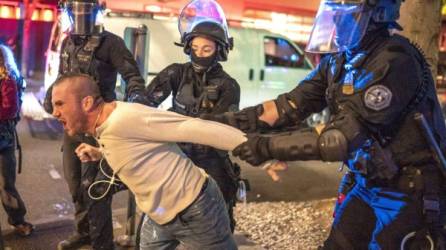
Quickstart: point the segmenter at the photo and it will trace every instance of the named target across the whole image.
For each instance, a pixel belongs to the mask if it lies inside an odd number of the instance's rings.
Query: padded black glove
[[[269,145],[270,137],[254,136],[252,137],[248,137],[247,141],[237,146],[233,151],[233,155],[238,157],[243,160],[251,164],[251,165],[258,166],[268,160],[272,159],[269,150]]]
[[[259,131],[263,129],[271,128],[268,124],[258,119],[259,116],[263,114],[263,105],[261,104],[253,107],[249,107],[237,112],[226,112],[222,114],[216,114],[218,115],[210,114],[203,114],[199,117],[206,120],[210,120],[226,124],[239,129],[247,133],[251,133]]]
[[[237,124],[234,117],[234,112],[224,112],[226,113],[218,114],[204,113],[200,114],[200,117],[201,119],[213,121],[229,125],[237,128]]]

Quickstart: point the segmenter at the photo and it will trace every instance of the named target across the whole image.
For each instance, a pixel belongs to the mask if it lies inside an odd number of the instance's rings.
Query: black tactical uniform
[[[126,90],[126,99],[130,101],[143,102],[143,95],[145,82],[130,51],[126,47],[124,41],[119,37],[107,31],[88,36],[77,36],[71,35],[63,42],[60,60],[59,75],[72,72],[89,74],[98,82],[102,96],[107,103],[116,99],[115,91],[117,75],[118,72],[127,83]],[[76,137],[70,137],[64,134],[63,157],[64,175],[67,182],[75,204],[75,220],[77,235],[68,241],[89,243],[89,238],[94,249],[113,249],[113,234],[111,208],[112,193],[99,200],[92,200],[89,196],[87,190],[94,181],[107,178],[100,172],[99,167],[111,171],[104,160],[101,167],[96,163],[81,164],[74,151],[81,143],[96,145],[96,141],[91,137],[80,135]],[[51,87],[47,93],[47,97],[45,101],[47,112],[51,112]],[[98,197],[105,192],[106,186],[97,185],[94,191]]]
[[[442,236],[444,201],[444,181],[437,158],[430,148],[430,144],[414,117],[422,114],[426,119],[436,141],[444,152],[446,144],[446,129],[429,67],[420,51],[405,38],[398,35],[390,35],[387,29],[392,21],[399,17],[393,11],[398,12],[400,2],[377,1],[381,8],[376,11],[391,10],[391,18],[380,23],[371,22],[365,36],[356,47],[324,57],[316,69],[293,90],[274,99],[280,117],[273,126],[277,127],[295,124],[328,106],[332,116],[325,128],[319,133],[312,129],[299,130],[291,134],[270,137],[254,136],[234,150],[233,154],[255,165],[272,158],[285,161],[303,160],[341,161],[349,167],[340,188],[342,199],[338,200],[332,230],[322,249],[399,249],[402,244],[417,250],[416,244],[429,244],[427,238],[434,239],[437,249],[444,249],[445,245]],[[256,117],[263,115],[263,105],[220,117],[229,122],[231,118],[235,125],[251,131],[270,127]],[[324,0],[320,6],[350,9],[352,5],[341,2]],[[364,6],[365,2],[358,0],[357,6]]]
[[[147,86],[147,98],[151,105],[156,107],[160,104],[172,93],[172,111],[188,116],[197,117],[205,113],[210,114],[220,114],[225,112],[238,110],[240,98],[240,88],[237,82],[223,71],[221,64],[217,64],[204,73],[199,73],[195,72],[191,63],[183,64],[172,64],[159,73],[155,79]],[[230,160],[227,152],[215,149],[208,146],[186,143],[178,144],[185,154],[198,166],[202,168],[211,176],[216,180],[228,205],[231,221],[232,229],[235,224],[232,214],[232,209],[235,204],[235,195],[237,188],[238,167],[234,168]]]
[[[182,64],[172,64],[159,73],[146,89],[146,98],[150,105],[156,107],[162,103],[172,93],[172,111],[191,117],[200,117],[204,115],[215,115],[238,110],[240,99],[240,88],[237,82],[226,73],[218,62],[227,60],[228,54],[233,46],[233,42],[227,30],[226,18],[220,7],[213,10],[214,1],[191,1],[182,11],[179,18],[179,29],[181,37],[181,43],[176,45],[182,46],[185,54],[190,56],[191,62]],[[239,167],[231,162],[227,152],[222,151],[206,146],[187,143],[179,143],[180,148],[198,167],[202,168],[212,177],[216,180],[228,206],[228,211],[231,223],[232,232],[235,226],[235,221],[233,217],[233,206],[235,206],[235,198],[240,171]],[[195,36],[215,42],[215,49],[213,53],[203,53],[198,56],[192,45]],[[208,45],[202,48],[206,47],[206,51],[210,49]]]
[[[411,232],[421,230],[424,226],[441,227],[438,207],[443,179],[423,134],[414,119],[414,113],[419,112],[424,114],[435,133],[436,138],[442,145],[446,142],[444,120],[438,103],[432,78],[422,55],[404,38],[396,35],[390,37],[384,29],[379,36],[370,39],[370,43],[359,52],[348,56],[344,53],[324,58],[315,71],[292,91],[279,97],[276,101],[279,109],[291,111],[282,113],[290,121],[301,121],[311,113],[320,111],[328,105],[333,116],[320,135],[313,131],[302,131],[291,135],[274,137],[268,141],[269,156],[281,160],[311,160],[344,161],[350,170],[345,177],[348,186],[343,186],[345,198],[337,207],[332,231],[325,245],[326,249],[386,249],[398,249],[403,238]],[[432,216],[432,225],[427,225],[424,221],[423,216]],[[296,106],[297,110],[290,107],[290,103]],[[349,80],[353,73],[354,81]]]

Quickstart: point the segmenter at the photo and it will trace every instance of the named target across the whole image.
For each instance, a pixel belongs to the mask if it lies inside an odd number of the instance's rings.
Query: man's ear
[[[82,99],[82,107],[83,111],[88,112],[89,112],[94,109],[95,105],[95,98],[92,96],[87,96]]]

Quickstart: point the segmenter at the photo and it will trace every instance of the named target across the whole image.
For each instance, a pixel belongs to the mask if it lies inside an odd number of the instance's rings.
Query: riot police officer
[[[140,73],[131,53],[126,47],[124,42],[120,37],[104,30],[101,21],[102,8],[96,0],[67,0],[61,2],[62,12],[61,20],[69,23],[62,23],[62,27],[69,27],[69,36],[63,41],[60,58],[59,75],[71,72],[89,74],[96,80],[100,88],[102,98],[106,101],[112,101],[116,99],[115,87],[118,72],[126,82],[125,100],[144,103],[144,93],[145,82]],[[73,249],[90,242],[94,249],[113,249],[113,233],[111,211],[111,203],[112,193],[107,193],[104,198],[95,201],[87,191],[91,184],[100,179],[105,179],[99,168],[108,169],[106,162],[90,164],[90,166],[81,163],[74,152],[78,145],[83,142],[91,144],[97,144],[93,138],[82,135],[71,137],[65,134],[63,146],[63,161],[64,175],[75,205],[75,220],[76,232],[66,240],[59,243],[58,249]],[[52,113],[51,100],[51,87],[45,99],[45,108],[48,113]],[[96,185],[94,196],[100,196],[106,191],[106,186]]]
[[[160,72],[147,87],[147,98],[151,106],[157,107],[172,93],[173,97],[171,110],[187,116],[198,117],[203,114],[219,114],[230,111],[237,111],[240,99],[240,88],[237,82],[226,73],[219,62],[227,60],[229,50],[232,49],[232,40],[229,36],[225,16],[217,2],[197,0],[190,3],[182,10],[179,20],[179,29],[181,37],[181,45],[184,49],[184,53],[190,56],[191,61],[183,64],[175,63],[170,65]],[[231,228],[233,231],[235,224],[232,209],[235,204],[235,195],[237,188],[238,167],[231,162],[227,153],[207,146],[185,143],[179,144],[183,152],[198,166],[202,168],[216,180],[223,194],[228,207],[231,220]]]
[[[248,131],[281,127],[298,123],[314,112],[319,112],[328,105],[332,116],[323,130],[309,129],[298,130],[291,134],[270,137],[253,136],[234,150],[234,154],[256,166],[267,159],[342,161],[348,168],[335,211],[335,217],[329,237],[324,244],[323,249],[423,249],[445,249],[442,237],[444,202],[443,178],[439,162],[435,160],[439,155],[432,152],[429,147],[436,144],[444,151],[446,140],[446,131],[429,66],[420,50],[407,39],[399,35],[391,35],[388,29],[401,29],[397,22],[401,0],[322,0],[307,48],[310,52],[327,53],[315,70],[306,77],[297,87],[273,100],[254,107],[247,108],[237,113],[230,113],[215,118]],[[433,140],[426,140],[425,131],[431,131]],[[428,126],[417,125],[423,116]]]

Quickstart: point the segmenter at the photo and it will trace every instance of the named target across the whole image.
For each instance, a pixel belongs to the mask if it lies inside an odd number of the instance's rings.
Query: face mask
[[[195,71],[198,72],[204,72],[216,63],[216,58],[217,50],[213,55],[206,57],[198,57],[192,50],[191,55],[191,61]]]

